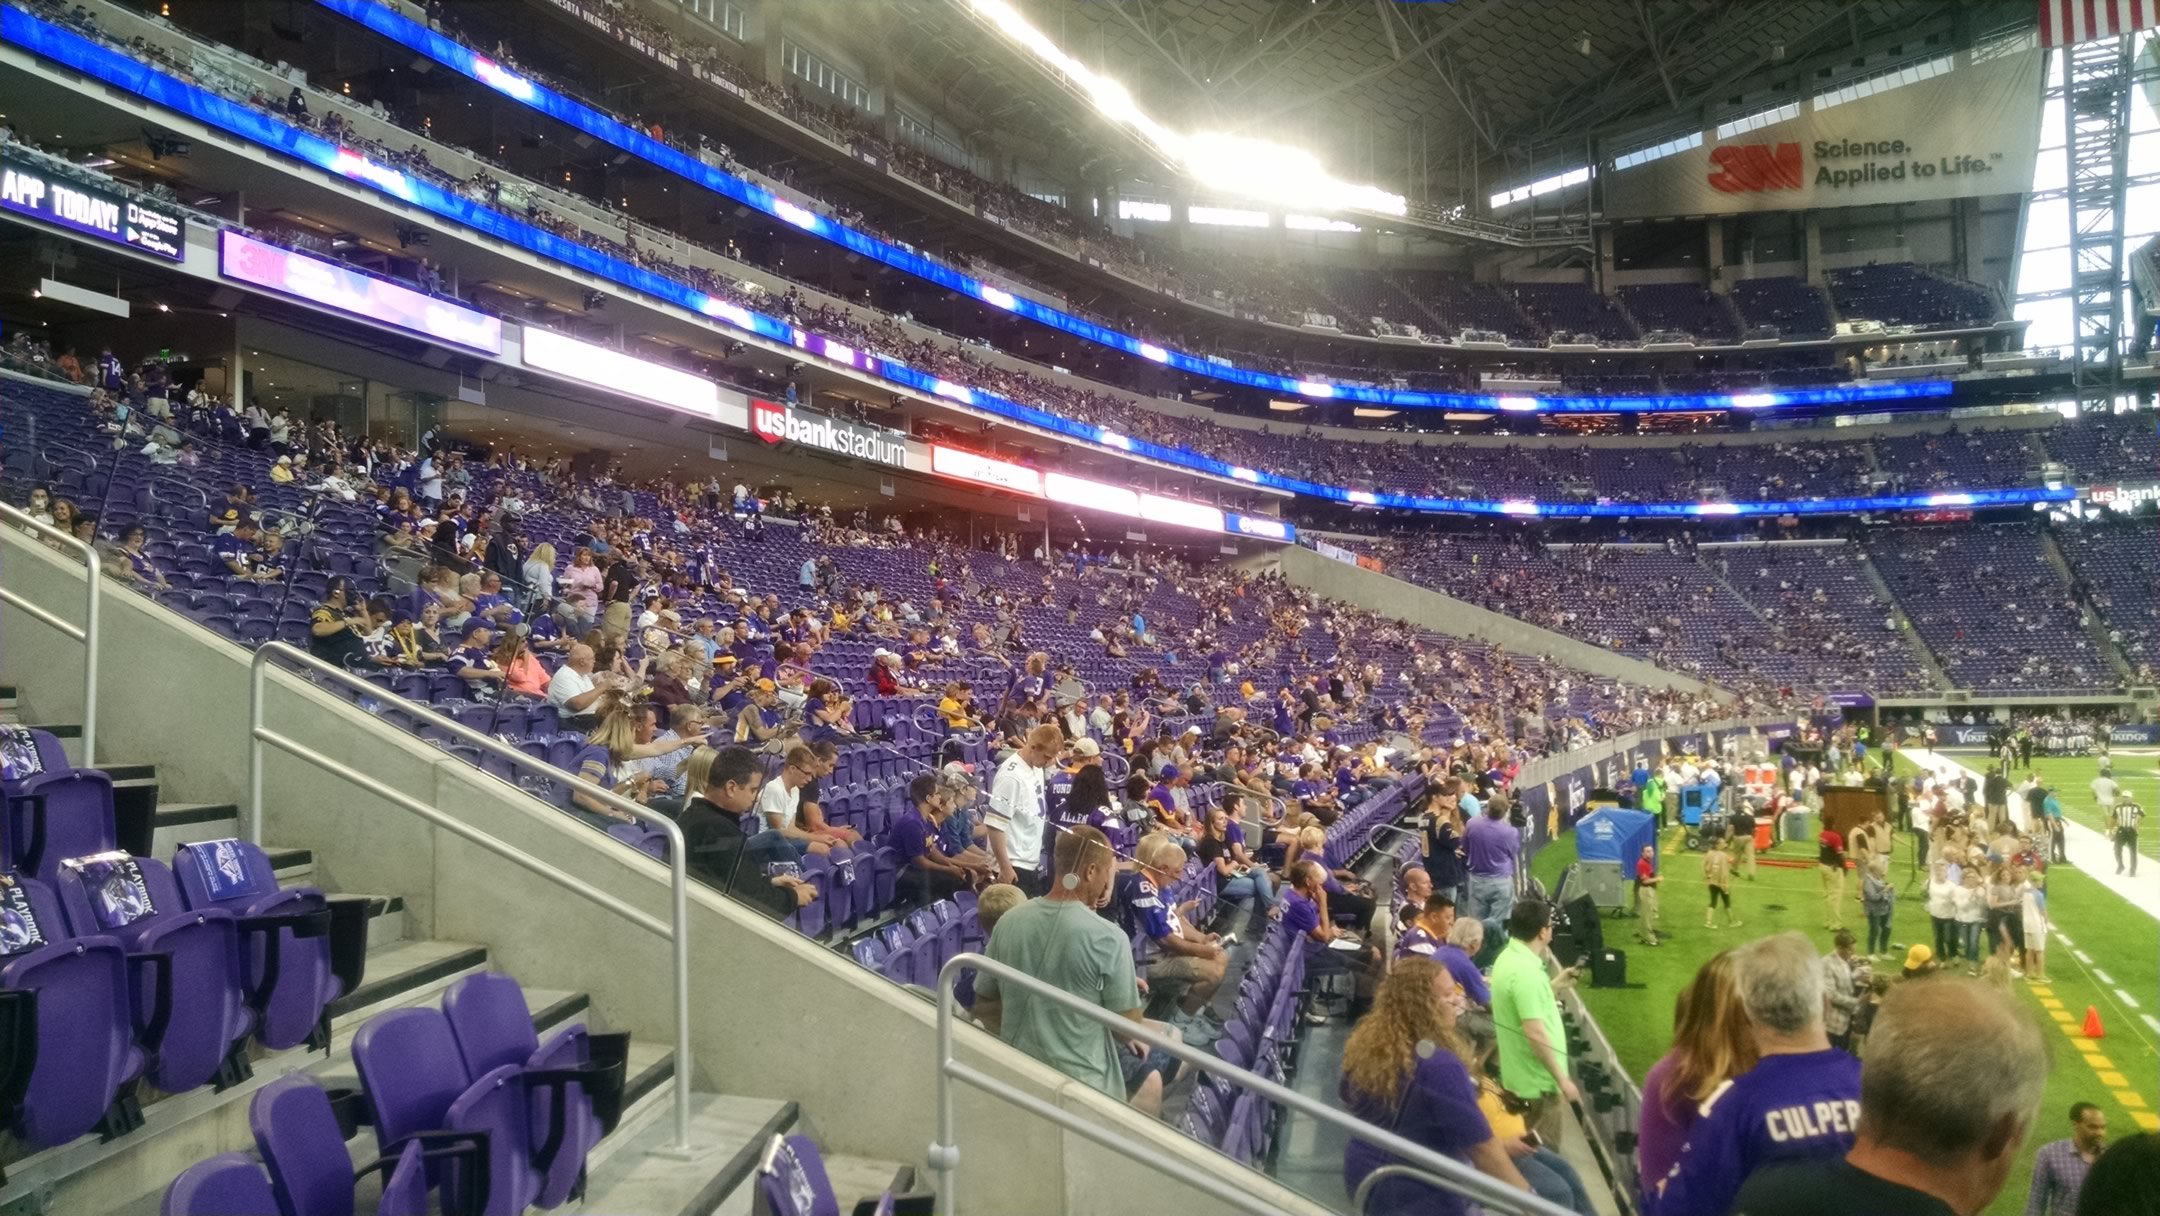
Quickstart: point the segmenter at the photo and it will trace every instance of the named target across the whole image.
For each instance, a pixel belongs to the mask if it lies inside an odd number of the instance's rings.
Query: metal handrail
[[[1003,1080],[953,1058],[954,986],[960,970],[973,969],[1104,1026],[1121,1037],[1141,1042],[1307,1116],[1332,1125],[1430,1172],[1447,1186],[1495,1210],[1525,1216],[1573,1216],[1565,1209],[1494,1179],[1422,1145],[1185,1044],[1181,1037],[1168,1037],[1016,969],[974,953],[961,953],[944,963],[937,980],[937,1139],[928,1149],[928,1163],[937,1174],[938,1216],[954,1216],[956,1197],[955,1175],[959,1162],[952,1081],[961,1081],[1115,1152],[1156,1169],[1236,1209],[1262,1215],[1280,1210],[1233,1180],[1198,1167],[1167,1159],[1110,1127],[1036,1097]]]
[[[56,529],[11,506],[0,504],[0,518],[40,537],[76,551],[84,557],[87,570],[85,610],[82,625],[77,625],[35,604],[11,589],[0,586],[0,600],[17,608],[72,639],[84,644],[84,688],[82,734],[82,763],[88,767],[96,762],[97,695],[102,567],[95,547]]]
[[[431,823],[543,876],[672,942],[675,1075],[673,1155],[690,1156],[691,1069],[687,851],[681,828],[672,820],[602,786],[577,791],[662,831],[669,843],[670,922],[664,922],[493,837],[385,785],[380,779],[359,772],[264,726],[265,672],[275,658],[395,705],[427,725],[452,733],[484,752],[518,765],[543,769],[556,780],[577,780],[554,767],[410,700],[316,658],[287,643],[271,641],[256,649],[250,665],[250,727],[247,829],[250,842],[262,845],[264,745],[269,744],[387,799]]]
[[[1399,1163],[1392,1163],[1378,1167],[1362,1180],[1353,1195],[1350,1209],[1354,1216],[1362,1216],[1372,1193],[1380,1183],[1395,1178],[1406,1178],[1441,1187],[1446,1186],[1446,1180],[1428,1171]]]

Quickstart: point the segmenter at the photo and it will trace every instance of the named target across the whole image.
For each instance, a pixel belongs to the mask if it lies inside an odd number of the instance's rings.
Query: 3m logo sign
[[[1721,193],[1751,193],[1800,189],[1803,184],[1802,146],[1795,142],[1773,144],[1724,144],[1711,149],[1708,185]]]

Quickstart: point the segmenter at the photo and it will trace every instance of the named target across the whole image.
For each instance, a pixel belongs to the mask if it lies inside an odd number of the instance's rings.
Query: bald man
[[[594,677],[595,651],[589,646],[577,642],[567,651],[564,663],[555,672],[548,685],[547,698],[557,709],[564,720],[576,719],[589,720],[596,711],[596,701],[609,682]]]
[[[999,881],[1014,884],[1033,896],[1047,893],[1041,870],[1046,819],[1045,769],[1063,748],[1063,735],[1056,726],[1045,724],[1030,729],[1019,747],[1000,764],[992,780],[989,809],[984,820]]]

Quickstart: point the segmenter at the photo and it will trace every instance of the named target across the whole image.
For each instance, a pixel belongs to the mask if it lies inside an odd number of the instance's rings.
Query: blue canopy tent
[[[1614,807],[1598,810],[1581,819],[1574,828],[1585,887],[1599,908],[1625,907],[1627,887],[1633,876],[1635,862],[1644,847],[1657,847],[1656,819],[1649,813]]]

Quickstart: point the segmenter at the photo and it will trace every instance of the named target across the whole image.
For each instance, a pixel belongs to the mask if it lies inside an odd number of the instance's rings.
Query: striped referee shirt
[[[2112,826],[2119,831],[2135,831],[2144,814],[2143,808],[2134,803],[2119,803],[2112,809],[2111,816]]]

